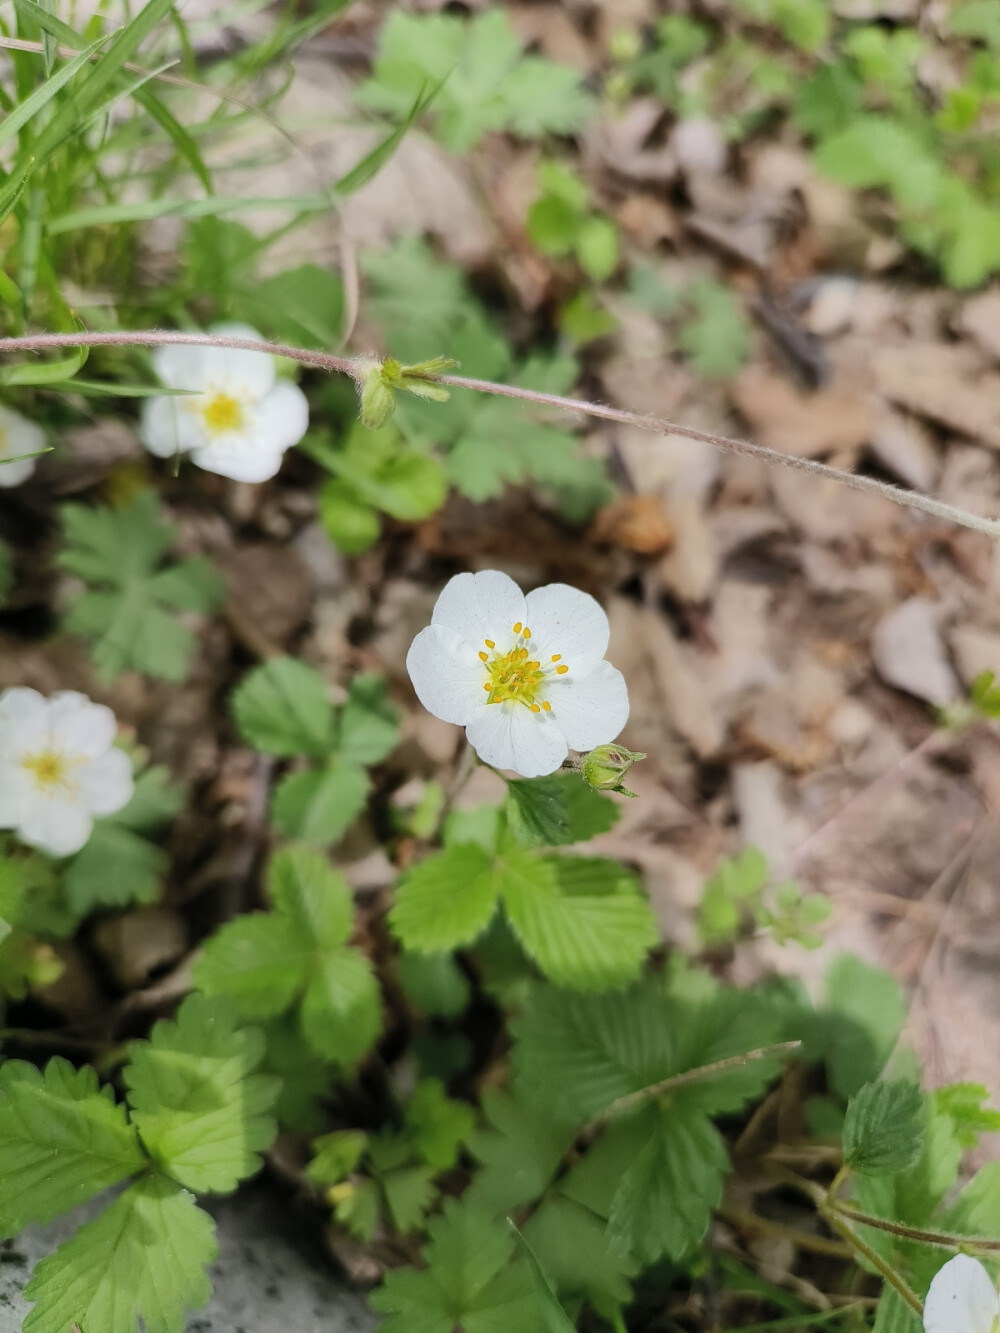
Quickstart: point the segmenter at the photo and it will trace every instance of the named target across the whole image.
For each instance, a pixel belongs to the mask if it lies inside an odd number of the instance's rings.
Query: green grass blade
[[[330,201],[324,196],[302,196],[243,199],[231,196],[213,196],[206,199],[188,200],[164,199],[144,201],[134,204],[101,206],[75,211],[50,220],[45,229],[50,236],[89,227],[127,222],[145,221],[165,216],[194,217],[219,216],[230,213],[262,211],[272,209],[291,210],[297,213],[324,211],[330,209]]]
[[[180,154],[188,163],[201,182],[207,194],[213,194],[214,189],[210,174],[193,138],[151,89],[145,87],[134,92],[135,99],[152,118],[157,122],[172,141]]]
[[[70,380],[86,361],[90,349],[82,347],[73,352],[70,356],[49,362],[38,361],[31,363],[27,362],[0,368],[0,385],[5,387],[20,386],[40,386]]]
[[[74,379],[46,383],[44,387],[46,391],[61,392],[74,392],[86,397],[139,398],[169,396],[192,396],[195,391],[180,389],[169,389],[159,385],[146,385]]]
[[[353,193],[373,178],[392,156],[416,120],[438,95],[447,80],[442,80],[428,90],[426,84],[422,87],[407,116],[398,126],[353,168],[337,181],[334,187],[336,193],[343,196]]]
[[[0,189],[0,224],[4,221],[16,206],[36,165],[36,158],[32,155],[15,168],[4,184]]]
[[[44,107],[75,74],[87,64],[94,52],[108,40],[108,36],[102,36],[84,48],[80,54],[50,77],[29,97],[17,106],[13,112],[0,123],[0,146],[7,142],[39,111]]]
[[[528,1263],[539,1299],[544,1320],[550,1333],[576,1333],[575,1326],[566,1314],[553,1291],[532,1247],[512,1220],[508,1218],[508,1224],[511,1228],[518,1244]]]

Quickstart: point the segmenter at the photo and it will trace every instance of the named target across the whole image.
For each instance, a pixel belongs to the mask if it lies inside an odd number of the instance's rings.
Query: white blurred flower
[[[947,1262],[933,1278],[925,1301],[923,1321],[926,1333],[996,1333],[1000,1326],[1000,1298],[994,1283],[981,1263],[966,1255],[959,1254]]]
[[[37,425],[19,413],[0,406],[0,487],[8,488],[19,485],[30,477],[35,469],[37,459],[33,457],[26,458],[22,455],[37,454],[46,447],[44,434]],[[18,461],[7,462],[7,458]]]
[[[190,451],[193,462],[201,468],[240,481],[261,482],[277,474],[285,450],[300,440],[308,427],[308,403],[300,387],[276,377],[275,358],[265,353],[202,345],[170,345],[156,349],[153,360],[158,375],[166,387],[194,391],[190,396],[153,397],[145,402],[140,424],[140,437],[147,450],[163,458]],[[246,325],[219,325],[211,331],[218,335],[260,340],[261,335]]]
[[[90,837],[94,817],[112,814],[127,804],[134,790],[130,759],[123,751],[113,748],[117,721],[109,708],[93,703],[81,693],[63,690],[47,699],[31,688],[11,688],[0,693],[0,827],[13,829],[21,840],[55,857],[67,856],[81,849]]]
[[[565,584],[552,584],[525,595],[507,575],[494,571],[453,576],[442,592],[433,611],[431,625],[416,636],[407,655],[407,668],[421,704],[442,720],[466,727],[468,740],[485,763],[532,778],[557,771],[569,750],[588,751],[615,738],[627,720],[629,708],[626,684],[620,672],[603,659],[609,637],[609,621],[594,598]]]

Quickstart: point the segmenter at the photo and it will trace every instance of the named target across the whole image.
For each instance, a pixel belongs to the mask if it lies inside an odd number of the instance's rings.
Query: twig
[[[514,399],[635,427],[659,435],[671,435],[708,444],[722,451],[813,475],[949,521],[1000,540],[1000,520],[987,519],[915,491],[909,491],[870,477],[843,471],[804,457],[787,454],[751,442],[699,430],[695,428],[606,405],[484,380],[451,375],[426,375],[421,378],[440,385]],[[154,346],[174,344],[220,346],[284,356],[310,366],[357,377],[361,372],[360,361],[264,341],[193,333],[147,331],[47,334],[0,339],[0,352],[26,351],[85,346]]]

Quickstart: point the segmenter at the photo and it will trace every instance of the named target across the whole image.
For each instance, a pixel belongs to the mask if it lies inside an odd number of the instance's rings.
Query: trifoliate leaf
[[[115,509],[66,504],[62,510],[66,543],[56,559],[59,565],[92,586],[74,600],[63,624],[67,631],[92,640],[94,666],[105,679],[113,680],[129,667],[153,677],[179,683],[185,679],[196,644],[192,632],[178,620],[175,611],[211,612],[223,597],[223,581],[206,561],[195,558],[159,569],[176,533],[174,526],[162,523],[155,493],[148,491],[139,493],[128,506]]]
[[[481,1164],[464,1197],[495,1216],[542,1196],[572,1140],[572,1130],[554,1120],[536,1105],[515,1098],[509,1093],[487,1088],[483,1093],[481,1101],[483,1112],[490,1127],[473,1133],[468,1144],[471,1153]]]
[[[275,1075],[280,1079],[281,1089],[272,1111],[282,1127],[301,1133],[317,1132],[325,1122],[323,1099],[331,1094],[335,1073],[329,1063],[316,1055],[302,1035],[297,1013],[271,1020],[265,1027],[267,1046],[261,1073]]]
[[[524,1233],[549,1281],[562,1298],[568,1302],[586,1301],[611,1323],[633,1296],[629,1278],[638,1271],[639,1265],[611,1245],[605,1223],[591,1211],[557,1193],[550,1193],[525,1225]]]
[[[609,1218],[609,1238],[613,1246],[649,1265],[664,1256],[678,1260],[705,1236],[713,1210],[721,1203],[724,1178],[730,1165],[723,1139],[706,1114],[685,1104],[681,1092],[664,1109],[650,1108],[640,1114],[647,1139],[616,1187]]]
[[[323,679],[314,668],[290,657],[277,657],[254,669],[246,675],[231,697],[231,707],[241,734],[248,744],[265,753],[286,757],[301,755],[326,756],[333,746],[333,711]]]
[[[426,240],[408,236],[389,249],[361,255],[361,267],[372,288],[367,301],[367,308],[372,317],[391,338],[394,352],[405,359],[415,361],[425,354],[428,345],[450,345],[454,328],[462,321],[472,301],[465,272],[457,265],[439,262]]]
[[[912,1165],[919,1156],[924,1134],[924,1104],[917,1085],[901,1081],[866,1083],[848,1103],[843,1132],[844,1163],[855,1171],[867,1175],[893,1174]]]
[[[327,535],[337,548],[346,555],[358,555],[370,549],[378,540],[381,530],[381,524],[375,509],[358,494],[356,487],[333,476],[323,483],[319,495],[320,520]]]
[[[475,1123],[475,1113],[467,1103],[448,1098],[441,1082],[436,1079],[424,1079],[417,1086],[406,1110],[406,1125],[412,1137],[414,1147],[422,1159],[437,1172],[446,1171],[455,1165],[461,1144],[472,1134]]]
[[[186,1310],[203,1307],[211,1295],[211,1285],[204,1269],[218,1257],[213,1220],[196,1205],[192,1196],[174,1183],[157,1174],[140,1180],[38,1265],[24,1295],[36,1304],[24,1322],[25,1333],[61,1333],[73,1326],[102,1333],[138,1333],[140,1318],[147,1333],[184,1333]]]
[[[460,844],[431,856],[419,864],[400,881],[389,920],[393,932],[406,949],[422,952],[444,952],[471,942],[486,928],[496,909],[497,891],[491,856],[473,844]]]
[[[260,1152],[269,1146],[275,1131],[275,1122],[268,1113],[280,1090],[277,1079],[254,1073],[264,1057],[264,1035],[257,1029],[239,1027],[230,1004],[194,993],[185,1000],[173,1021],[161,1020],[154,1025],[149,1040],[133,1043],[130,1048],[131,1062],[122,1071],[135,1124],[148,1150],[164,1171],[185,1186],[200,1191],[227,1192],[260,1167]]]
[[[373,78],[361,87],[359,98],[363,105],[403,118],[423,87],[441,85],[430,110],[437,136],[452,152],[467,152],[487,130],[507,128],[524,137],[535,137],[547,132],[566,134],[576,131],[596,107],[594,101],[582,88],[578,71],[537,57],[522,58],[520,44],[504,11],[492,9],[467,22],[451,15],[412,16],[395,10],[382,27]]]
[[[523,1265],[507,1266],[515,1242],[507,1224],[464,1202],[447,1199],[441,1216],[429,1223],[425,1270],[402,1269],[387,1273],[383,1286],[370,1297],[373,1308],[388,1316],[380,1327],[384,1333],[453,1333],[457,1325],[466,1333],[549,1333],[543,1317],[539,1313],[530,1275]]]
[[[991,1096],[985,1085],[969,1083],[957,1083],[934,1090],[932,1094],[935,1108],[951,1118],[957,1135],[965,1148],[975,1146],[981,1133],[1000,1132],[1000,1111],[982,1106]]]
[[[269,867],[267,879],[269,894],[277,912],[282,913],[320,949],[333,949],[345,943],[352,931],[354,908],[351,892],[342,875],[335,871],[324,857],[305,847],[289,847],[276,853]]]
[[[322,766],[288,774],[281,779],[275,789],[271,807],[271,814],[277,829],[286,836],[324,845],[338,841],[364,808],[370,787],[368,776],[359,766],[332,755]]]
[[[834,1089],[844,1097],[852,1096],[863,1084],[878,1078],[896,1042],[906,1013],[906,1002],[899,985],[890,974],[852,955],[840,955],[831,965],[826,975],[826,1006],[821,1022],[825,1036],[825,1054],[828,1073]]]
[[[595,791],[574,774],[567,773],[529,780],[514,780],[508,783],[507,817],[510,830],[527,845],[565,845],[586,840],[613,827],[619,817],[619,809],[612,800]]]
[[[385,677],[374,673],[365,673],[354,677],[350,685],[348,699],[339,714],[336,747],[341,760],[364,766],[374,765],[386,757],[397,743],[399,731],[399,713],[387,702]]]
[[[329,1060],[346,1064],[355,1063],[372,1046],[380,1031],[380,996],[378,984],[367,959],[357,950],[342,947],[323,959],[313,973],[304,997],[301,1016],[303,1033],[311,1047]]]
[[[68,864],[63,874],[63,887],[68,905],[81,917],[101,906],[122,907],[132,902],[151,903],[157,899],[168,864],[167,853],[146,839],[108,818],[96,821],[87,844]]]
[[[523,946],[547,976],[558,985],[594,990],[620,986],[635,980],[650,949],[658,942],[659,934],[655,918],[633,875],[618,862],[599,858],[537,856],[527,852],[505,856],[498,865],[497,880],[509,921]]]
[[[397,974],[400,985],[409,1002],[426,1015],[436,1017],[455,1017],[466,1009],[472,999],[470,982],[453,957],[445,953],[424,955],[410,952],[401,955],[398,961]]]
[[[134,1129],[127,1123],[124,1108],[115,1104],[109,1092],[100,1092],[96,1072],[88,1066],[76,1071],[64,1058],[54,1057],[42,1071],[25,1062],[10,1059],[0,1067],[0,1181],[0,1236],[13,1236],[30,1222],[47,1222],[104,1189],[140,1171],[147,1163]]]

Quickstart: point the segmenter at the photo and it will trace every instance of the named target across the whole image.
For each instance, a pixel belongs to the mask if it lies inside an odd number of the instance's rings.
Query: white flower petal
[[[274,358],[270,354],[230,348],[208,347],[199,349],[203,354],[204,385],[209,388],[222,389],[255,402],[261,401],[274,385],[276,376]],[[210,331],[216,335],[260,341],[264,341],[260,332],[248,325],[229,323],[214,326]]]
[[[147,450],[158,457],[171,457],[178,453],[183,453],[203,443],[206,437],[199,417],[189,406],[193,400],[179,397],[154,397],[145,401],[140,415],[139,434],[140,440]]]
[[[500,571],[485,571],[477,574],[465,573],[454,576],[441,592],[432,615],[432,624],[450,627],[479,648],[487,638],[505,648],[512,640],[514,623],[525,623],[526,605],[524,596],[514,581]]]
[[[567,754],[566,740],[546,713],[533,714],[523,703],[492,703],[478,710],[467,725],[467,738],[482,760],[496,768],[512,770],[525,778],[547,775],[557,770]]]
[[[35,470],[37,458],[21,458],[21,455],[36,454],[44,448],[46,443],[43,431],[31,420],[19,413],[0,406],[0,487],[9,488],[19,485],[30,477]],[[5,459],[18,459],[14,462],[6,462]]]
[[[219,440],[194,449],[190,455],[191,461],[204,470],[239,481],[258,483],[268,480],[276,475],[280,469],[284,454],[282,449],[271,446],[262,447],[245,438],[241,439],[231,434],[224,440]]]
[[[924,1327],[927,1333],[991,1333],[993,1322],[1000,1312],[1000,1303],[995,1286],[982,1264],[966,1255],[957,1255],[946,1263],[932,1280],[924,1306]]]
[[[608,618],[599,603],[590,595],[568,585],[557,582],[529,592],[526,599],[527,622],[532,634],[531,651],[545,663],[554,654],[559,654],[578,678],[589,672],[604,658],[610,634]]]
[[[18,758],[21,754],[35,752],[45,749],[49,743],[49,713],[47,700],[38,691],[25,687],[8,688],[0,694],[0,758],[9,759]]]
[[[61,752],[72,758],[94,758],[105,753],[113,743],[117,728],[115,716],[109,707],[92,703],[84,694],[74,691],[61,691],[50,697],[48,704],[51,741]]]
[[[279,380],[258,405],[255,416],[254,433],[257,438],[272,447],[284,450],[300,441],[308,427],[309,415],[308,402],[305,395],[298,386],[286,380]]]
[[[0,487],[11,488],[20,485],[34,473],[37,461],[35,458],[19,458],[11,462],[5,462],[3,456],[0,454]]]
[[[206,348],[194,345],[173,344],[157,348],[153,354],[153,365],[159,379],[168,388],[201,391],[205,385],[205,356]]]
[[[439,625],[431,625],[416,635],[407,655],[406,666],[416,693],[422,705],[435,716],[445,721],[459,725],[466,725],[477,710],[485,709],[487,694],[484,689],[487,679],[487,674],[472,645],[452,629]]]
[[[581,680],[576,679],[573,667],[566,676],[551,678],[546,687],[545,697],[551,704],[551,716],[570,748],[582,752],[615,740],[628,718],[629,703],[626,683],[621,673],[608,662],[602,661]]]
[[[79,785],[84,802],[93,815],[102,816],[113,814],[127,805],[133,794],[134,786],[131,763],[127,755],[119,749],[112,748],[80,768],[74,775]]]
[[[56,857],[68,856],[80,850],[88,840],[93,824],[91,814],[81,799],[74,799],[61,792],[50,794],[36,793],[17,830],[18,836],[25,842]]]
[[[14,829],[20,824],[29,805],[34,785],[27,771],[19,762],[0,758],[0,828]]]

